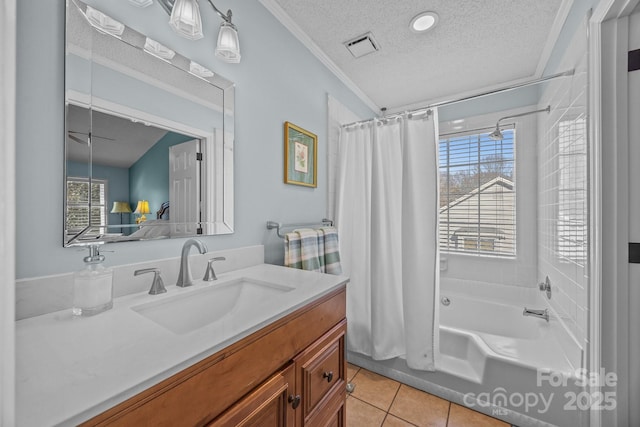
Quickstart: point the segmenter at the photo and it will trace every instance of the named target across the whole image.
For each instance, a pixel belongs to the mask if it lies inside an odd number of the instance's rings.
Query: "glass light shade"
[[[217,45],[215,52],[216,56],[226,62],[231,63],[239,63],[241,58],[240,52],[238,35],[236,30],[229,22],[222,22],[218,36]]]
[[[114,201],[113,207],[112,208],[111,213],[130,213],[132,212],[130,206],[128,202],[118,201]]]
[[[142,201],[138,201],[136,209],[133,213],[140,214],[146,214],[150,213],[149,204],[149,202],[145,200],[140,200]]]
[[[171,13],[169,23],[174,30],[180,35],[188,39],[195,40],[199,39],[203,37],[202,22],[197,0],[176,0]]]

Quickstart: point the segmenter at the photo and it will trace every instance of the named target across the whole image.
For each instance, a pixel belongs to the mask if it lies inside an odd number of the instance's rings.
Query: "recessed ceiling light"
[[[437,24],[438,20],[438,15],[434,12],[423,12],[414,17],[411,21],[410,26],[411,30],[417,33],[424,32],[432,28]]]

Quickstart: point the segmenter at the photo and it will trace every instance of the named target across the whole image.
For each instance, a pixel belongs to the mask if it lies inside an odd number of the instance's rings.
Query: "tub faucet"
[[[176,285],[180,287],[185,287],[193,285],[192,279],[189,266],[188,257],[190,249],[193,246],[197,247],[200,253],[203,254],[208,251],[206,245],[197,239],[188,239],[184,244],[182,248],[181,256],[180,269],[179,274]]]
[[[539,309],[529,309],[525,307],[523,312],[523,316],[529,316],[541,318],[549,322],[549,316],[548,309],[543,309],[545,310]]]

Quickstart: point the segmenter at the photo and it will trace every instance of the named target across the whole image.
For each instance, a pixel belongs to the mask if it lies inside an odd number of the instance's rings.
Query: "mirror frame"
[[[200,170],[200,187],[206,189],[207,196],[202,198],[202,190],[199,210],[201,220],[197,224],[198,233],[173,236],[152,237],[152,239],[177,237],[182,238],[194,235],[208,235],[229,234],[234,232],[234,180],[235,84],[215,73],[210,77],[198,76],[189,71],[190,59],[177,52],[171,61],[163,60],[169,65],[185,73],[190,78],[199,79],[220,90],[222,95],[222,107],[220,111],[222,118],[222,128],[214,128],[212,133],[194,131],[193,126],[150,114],[146,117],[133,116],[130,107],[103,100],[97,100],[92,93],[81,93],[67,87],[70,49],[69,36],[69,14],[75,12],[69,8],[77,8],[77,11],[84,14],[87,4],[80,0],[69,0],[66,7],[65,20],[65,79],[64,83],[65,105],[64,163],[63,204],[63,246],[67,247],[99,242],[111,243],[127,241],[148,240],[149,238],[126,238],[111,240],[99,237],[87,239],[83,237],[89,230],[104,226],[107,231],[111,228],[124,228],[137,229],[139,224],[121,224],[93,225],[89,214],[89,225],[76,235],[68,235],[66,229],[67,207],[67,160],[68,110],[70,104],[75,105],[121,117],[148,122],[160,128],[199,138],[201,142],[201,149],[207,162]],[[145,35],[136,31],[125,24],[125,32],[119,42],[138,50],[145,58],[149,56],[142,43],[131,41],[147,39]],[[87,161],[89,189],[94,178],[92,174],[92,163]],[[99,32],[88,22],[91,28],[92,34]],[[89,193],[89,209],[91,209],[91,193]],[[89,51],[93,52],[93,41]],[[169,220],[167,224],[178,224]],[[90,59],[91,68],[95,62]],[[153,223],[144,227],[154,227]],[[207,218],[202,219],[204,213]]]

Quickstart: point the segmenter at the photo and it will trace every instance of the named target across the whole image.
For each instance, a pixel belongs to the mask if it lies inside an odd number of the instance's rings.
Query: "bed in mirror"
[[[94,241],[113,242],[233,233],[233,158],[234,84],[182,55],[170,46],[173,35],[167,33],[167,40],[153,40],[134,28],[138,10],[128,2],[70,0],[66,5],[65,118],[64,246],[70,246]],[[145,19],[163,19],[164,9],[153,3]],[[153,34],[159,39],[163,34]]]

